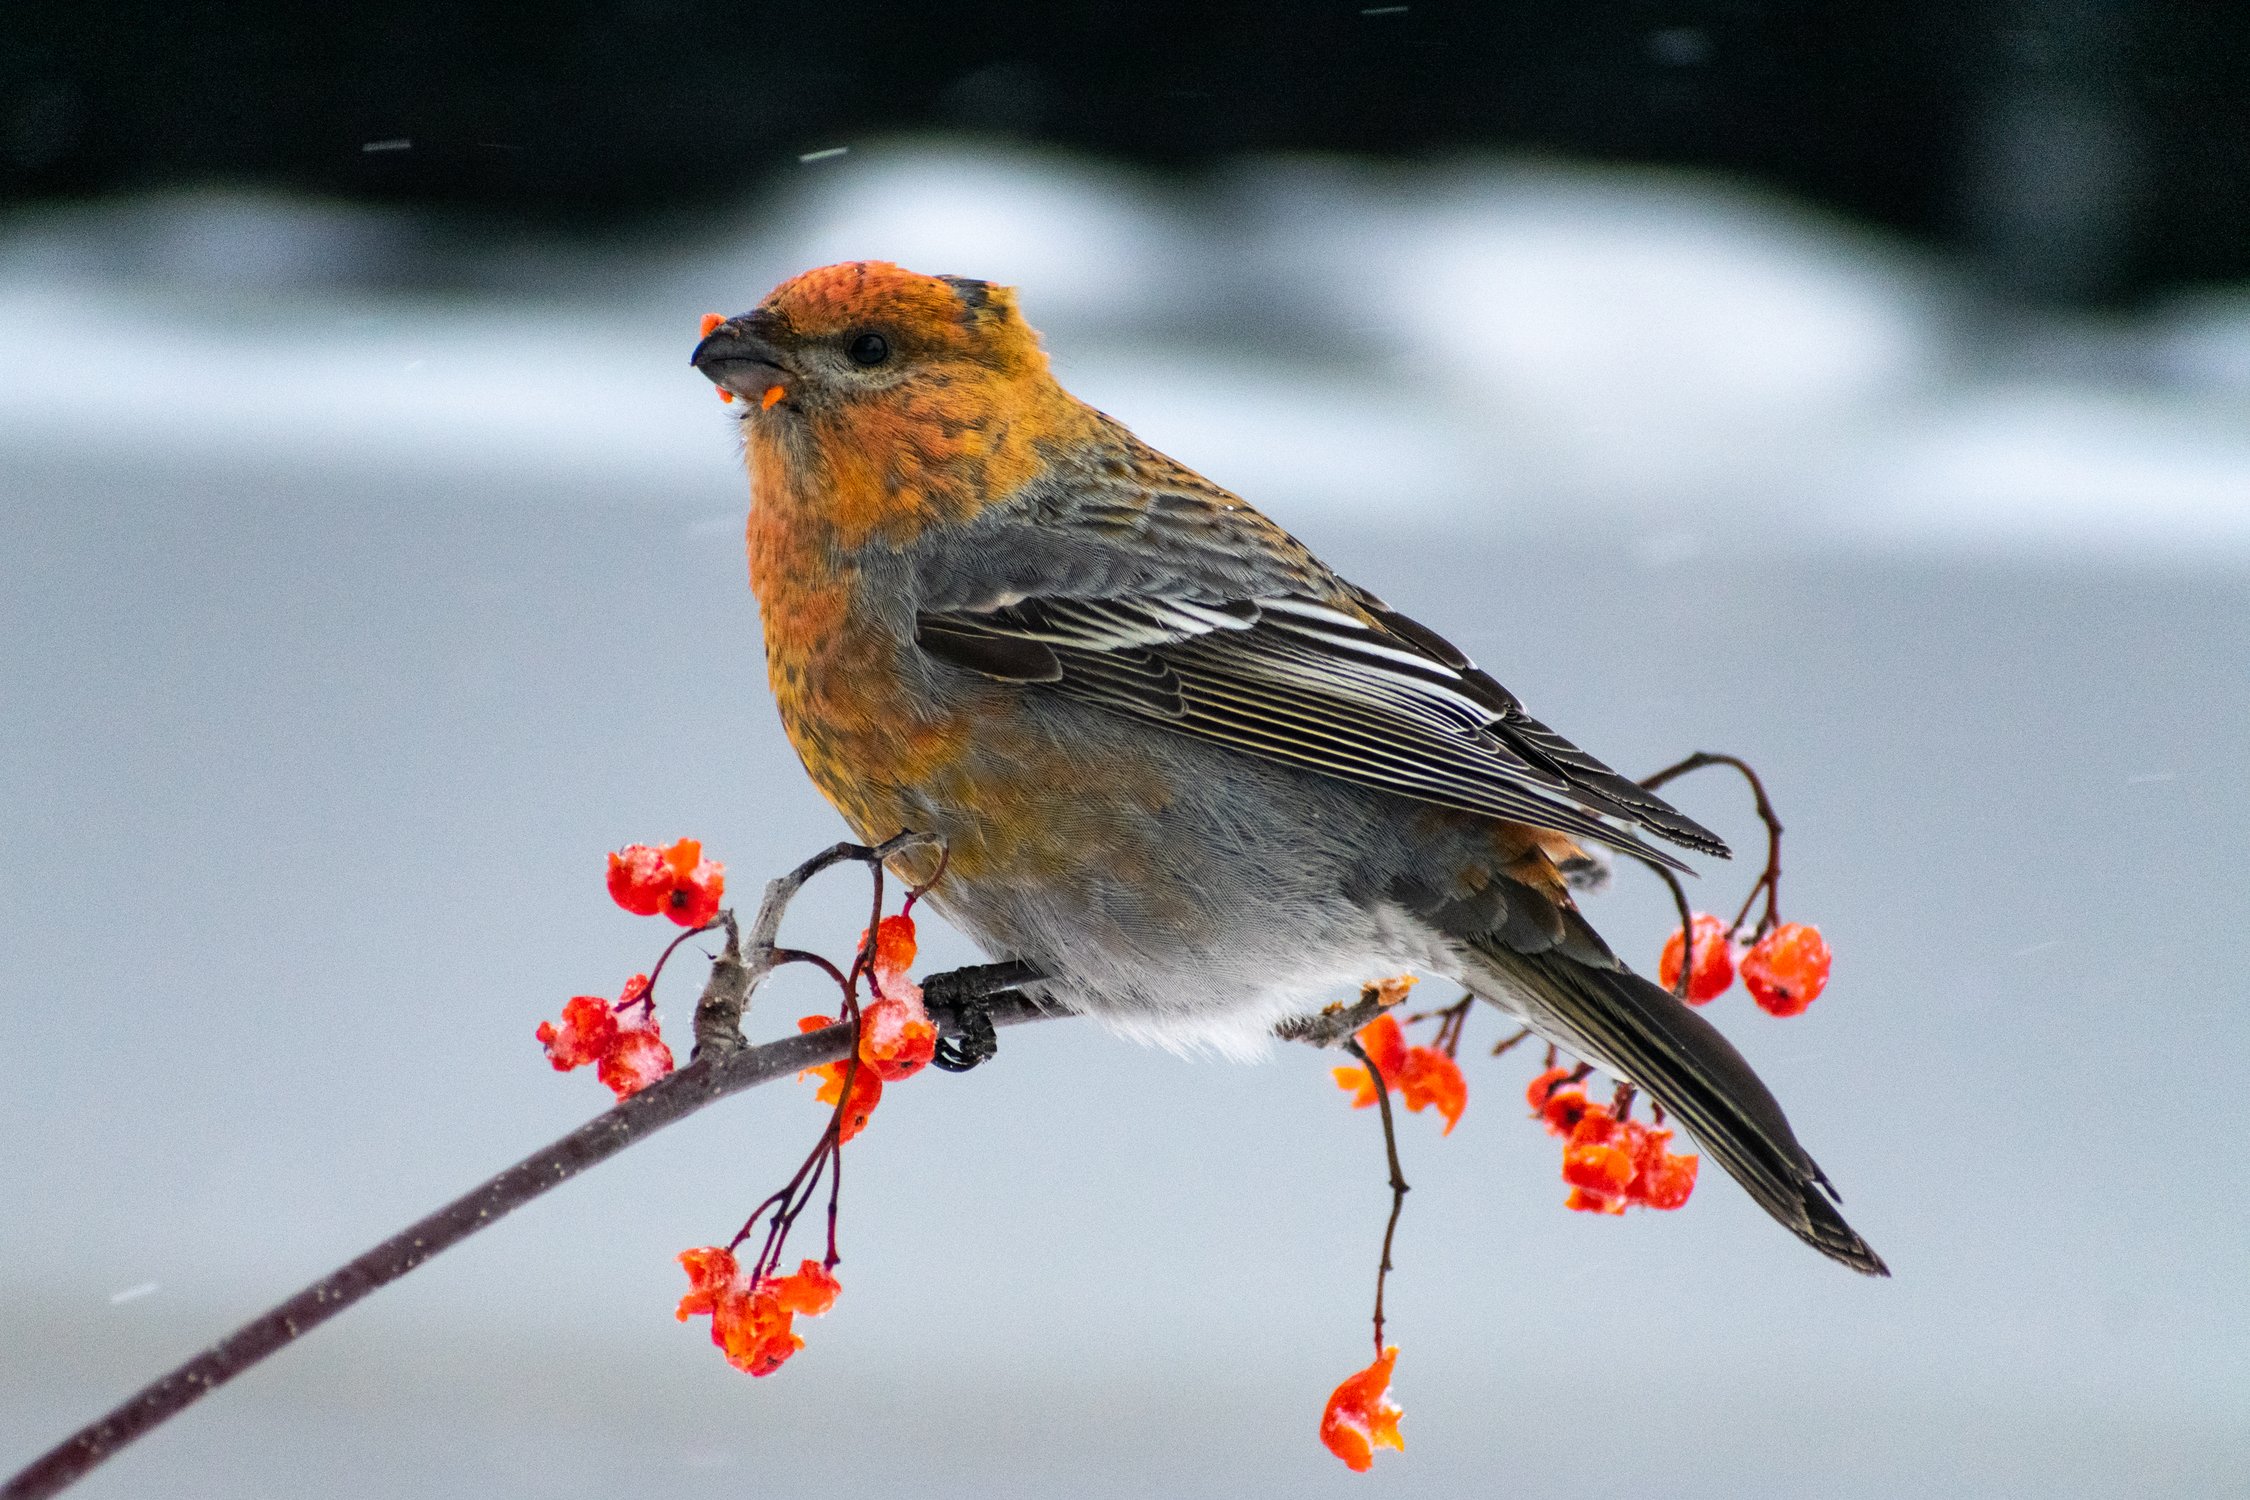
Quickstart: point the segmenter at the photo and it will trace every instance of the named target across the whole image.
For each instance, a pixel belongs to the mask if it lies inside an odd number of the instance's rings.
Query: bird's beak
[[[721,322],[702,338],[691,355],[691,363],[723,391],[768,408],[786,394],[796,377],[761,326],[768,321],[765,314],[755,311]]]

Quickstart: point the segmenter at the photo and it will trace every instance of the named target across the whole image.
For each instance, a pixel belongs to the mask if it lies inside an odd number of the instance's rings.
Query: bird
[[[1710,1022],[1619,959],[1582,915],[1572,889],[1613,852],[1684,871],[1678,850],[1724,857],[1722,839],[1535,718],[1513,694],[1442,637],[1336,573],[1272,519],[1063,389],[1011,287],[861,260],[804,271],[737,316],[708,318],[691,363],[737,405],[751,499],[745,539],[773,694],[787,735],[813,782],[863,840],[916,830],[941,842],[893,860],[941,915],[997,959],[1027,965],[1047,1002],[1164,1046],[1255,1056],[1281,1022],[1372,976],[1410,968],[1452,979],[1565,1052],[1647,1092],[1775,1219],[1820,1252],[1865,1275],[1888,1275],[1759,1076]]]

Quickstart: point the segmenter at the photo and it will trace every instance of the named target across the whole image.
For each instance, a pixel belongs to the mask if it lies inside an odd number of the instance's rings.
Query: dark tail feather
[[[1573,1054],[1632,1082],[1655,1098],[1774,1218],[1816,1249],[1865,1275],[1888,1276],[1887,1266],[1838,1213],[1827,1178],[1798,1143],[1778,1103],[1742,1057],[1715,1028],[1673,995],[1624,968],[1594,967],[1555,951],[1526,955],[1487,939],[1471,945],[1496,994],[1470,976],[1470,987],[1505,1009],[1520,1013],[1534,1030]]]

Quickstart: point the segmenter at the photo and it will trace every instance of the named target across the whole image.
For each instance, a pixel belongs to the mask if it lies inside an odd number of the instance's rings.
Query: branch
[[[842,1023],[755,1047],[743,1043],[738,1021],[758,985],[790,954],[774,946],[782,909],[811,875],[845,860],[875,863],[926,836],[904,835],[878,847],[839,844],[770,884],[751,932],[748,954],[740,953],[731,912],[719,919],[728,936],[696,1013],[697,1058],[374,1247],[179,1366],[30,1464],[0,1488],[0,1500],[33,1500],[59,1493],[124,1446],[360,1300],[506,1215],[627,1147],[727,1096],[845,1057],[854,1047],[854,1027]],[[1061,1014],[1011,986],[1030,977],[1020,965],[984,965],[933,976],[927,984],[928,1009],[942,1031],[959,1032],[970,1009],[983,1010],[994,1025],[1015,1025]]]
[[[1349,1004],[1338,1002],[1313,1015],[1287,1018],[1274,1027],[1275,1038],[1288,1042],[1302,1042],[1319,1048],[1340,1047],[1357,1054],[1355,1033],[1390,1007],[1378,985],[1365,985],[1358,1000]]]
[[[1740,930],[1761,890],[1765,893],[1767,905],[1752,936],[1761,937],[1778,923],[1778,883],[1780,875],[1780,846],[1784,829],[1757,772],[1745,761],[1735,755],[1700,751],[1641,780],[1639,785],[1652,792],[1679,776],[1711,766],[1727,766],[1743,776],[1752,793],[1756,812],[1766,830],[1768,847],[1766,864],[1727,932],[1730,939]],[[1674,879],[1674,889],[1685,911],[1685,899]],[[1683,975],[1688,967],[1688,955],[1683,955]]]

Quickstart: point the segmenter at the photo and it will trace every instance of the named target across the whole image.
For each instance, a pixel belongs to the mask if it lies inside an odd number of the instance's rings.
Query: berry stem
[[[1714,765],[1733,768],[1746,780],[1753,795],[1756,812],[1766,829],[1768,846],[1765,867],[1751,888],[1728,931],[1728,940],[1734,942],[1761,890],[1765,893],[1765,908],[1752,934],[1753,942],[1778,925],[1778,886],[1781,870],[1780,851],[1783,826],[1758,774],[1745,760],[1730,754],[1700,751],[1643,779],[1639,784],[1652,792],[1679,776]]]
[[[1382,1086],[1381,1075],[1373,1061],[1355,1038],[1349,1038],[1341,1045],[1366,1068],[1369,1079],[1376,1081],[1376,1094],[1382,1126],[1392,1200],[1382,1244],[1373,1313],[1373,1334],[1377,1359],[1381,1357],[1384,1347],[1384,1300],[1388,1274],[1393,1268],[1392,1250],[1395,1232],[1409,1185],[1404,1178],[1397,1150],[1394,1118],[1387,1087]]]
[[[842,1058],[857,1048],[852,1031],[840,1025],[736,1050],[712,1049],[311,1284],[172,1370],[43,1454],[0,1486],[0,1500],[42,1500],[67,1488],[121,1449],[369,1295],[519,1208],[648,1136],[726,1097]],[[932,1003],[951,1027],[969,1004],[981,1005],[997,1025],[1014,1025],[1062,1015],[1014,989]]]
[[[1496,1043],[1490,1055],[1496,1058],[1503,1055],[1534,1035],[1530,1026],[1522,1026],[1516,1033]]]
[[[1673,995],[1685,1003],[1689,995],[1695,956],[1693,930],[1693,915],[1682,884],[1675,873],[1667,868],[1652,863],[1648,866],[1662,878],[1673,896],[1680,920],[1680,937],[1682,945],[1682,962],[1671,987]]]
[[[1453,1004],[1435,1011],[1407,1016],[1404,1024],[1411,1025],[1433,1019],[1440,1023],[1430,1045],[1449,1058],[1456,1058],[1465,1028],[1466,1019],[1475,1001],[1474,993],[1465,993],[1461,999]]]
[[[644,1014],[653,1013],[655,988],[667,963],[680,946],[693,937],[724,927],[732,936],[734,929],[733,915],[730,910],[719,913],[712,921],[697,927],[681,931],[669,941],[649,974],[647,988],[639,1004],[644,1008]],[[629,1007],[621,1003],[614,1008],[621,1011]]]

